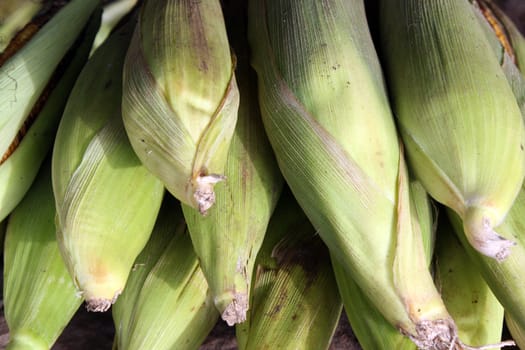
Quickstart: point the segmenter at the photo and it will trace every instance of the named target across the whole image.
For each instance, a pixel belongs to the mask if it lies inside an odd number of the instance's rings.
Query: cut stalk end
[[[100,298],[94,298],[86,299],[86,307],[87,311],[92,312],[106,312],[111,306],[111,305],[115,303],[118,297],[121,293],[121,291],[117,291],[112,299]]]
[[[499,343],[479,346],[471,346],[463,343],[458,337],[457,330],[454,324],[451,320],[439,319],[440,320],[422,321],[416,325],[416,329],[417,335],[407,335],[416,345],[420,350],[481,350],[496,349],[515,345],[514,341],[503,341]]]
[[[457,330],[454,324],[451,320],[443,319],[436,320],[428,320],[419,322],[416,326],[416,335],[408,334],[409,338],[415,343],[418,349],[427,350],[444,350],[457,349],[460,343],[457,334]]]
[[[215,202],[215,198],[214,185],[219,182],[223,181],[227,178],[225,176],[217,174],[212,174],[208,175],[200,175],[196,177],[195,184],[195,188],[193,196],[198,206],[198,209],[201,215],[206,215],[208,209],[212,207]]]
[[[228,296],[223,298],[216,298],[215,303],[218,309],[222,312],[221,317],[230,327],[238,323],[245,322],[249,304],[247,293],[237,293],[229,294],[228,292]],[[229,302],[225,307],[224,306],[225,302]]]

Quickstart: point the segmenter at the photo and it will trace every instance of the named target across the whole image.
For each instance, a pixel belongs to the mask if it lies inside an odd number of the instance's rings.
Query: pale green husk
[[[0,67],[0,90],[4,93],[0,95],[0,155],[4,154],[27,117],[29,112],[45,87],[60,61],[71,47],[100,1],[73,0],[66,5],[47,22],[29,42],[25,45],[13,56]]]
[[[123,117],[126,130],[134,150],[145,166],[163,182],[168,190],[179,200],[204,214],[215,202],[214,185],[224,179],[224,168],[231,139],[234,131],[239,103],[239,94],[234,75],[234,61],[231,55],[219,0],[204,1],[182,0],[147,0],[143,4],[139,21],[127,55],[124,71],[123,94]]]
[[[59,126],[53,152],[53,186],[57,208],[57,223],[60,248],[70,272],[80,293],[85,297],[88,310],[97,311],[106,311],[122,291],[134,261],[147,242],[153,228],[164,193],[162,183],[145,168],[135,154],[127,138],[121,119],[120,99],[122,82],[122,65],[135,22],[131,19],[105,42],[92,56],[82,71],[72,91]]]
[[[514,242],[512,237],[504,237],[498,228],[508,212],[521,186],[525,172],[525,130],[519,109],[509,84],[473,8],[467,0],[420,1],[416,0],[388,0],[381,3],[382,48],[393,105],[410,164],[416,176],[435,199],[456,211],[461,217],[469,241],[478,251],[499,261],[504,260],[510,253]]]
[[[50,349],[82,303],[82,299],[75,292],[75,287],[58,248],[54,218],[56,213],[51,182],[50,156],[42,167],[29,191],[23,200],[10,215],[6,234],[4,250],[4,284],[3,297],[5,318],[8,326],[10,339],[7,349]]]
[[[346,313],[354,334],[355,334],[363,350],[416,349],[416,345],[389,323],[385,318],[370,301],[369,297],[349,275],[345,273],[343,268],[337,260],[332,258],[333,267],[338,283],[340,293],[342,297]],[[425,254],[425,265],[429,266],[433,255],[435,231],[432,205],[426,192],[420,183],[416,181],[410,181],[411,204],[411,214],[415,222],[419,223]]]
[[[506,325],[514,340],[517,346],[521,349],[525,348],[525,332],[524,328],[518,325],[511,316],[507,313],[505,313],[505,319]]]
[[[174,234],[181,234],[186,228],[179,202],[167,193],[164,198],[154,227],[148,242],[135,261],[123,292],[111,309],[115,327],[115,344],[117,348],[122,348],[121,340],[128,339],[131,320],[133,317],[136,302],[141,291],[145,280],[150,272],[164,252],[167,246],[172,239]]]
[[[438,230],[436,234],[435,267],[435,279],[446,306],[454,320],[458,329],[458,336],[465,342],[472,346],[481,346],[489,344],[495,344],[500,342],[503,328],[504,309],[496,298],[483,278],[478,268],[468,255],[455,235],[446,215],[442,215],[438,225]]]
[[[492,291],[506,310],[520,327],[525,327],[525,295],[524,291],[525,285],[521,277],[525,263],[525,240],[522,233],[525,228],[525,222],[522,217],[525,206],[525,193],[522,185],[520,191],[503,223],[498,229],[505,237],[509,237],[517,243],[512,249],[511,257],[500,264],[482,256],[471,248],[461,227],[461,219],[456,215],[449,213],[453,226],[470,258],[475,262]],[[473,6],[478,20],[481,24],[487,39],[491,44],[494,55],[500,64],[510,85],[522,112],[522,116],[525,116],[525,80],[511,56],[505,49],[486,19],[481,13],[478,7]],[[523,59],[524,39],[491,1],[483,1],[493,12],[510,41],[517,64]]]
[[[228,153],[224,173],[227,180],[216,189],[216,203],[205,216],[188,206],[182,206],[195,250],[213,295],[215,304],[225,321],[230,325],[244,321],[249,304],[250,285],[256,257],[264,238],[267,226],[280,194],[283,181],[262,124],[257,96],[255,72],[250,68],[248,59],[241,45],[237,45],[239,58],[236,73],[240,90],[242,94],[236,126]],[[245,51],[248,44],[242,41]],[[243,28],[238,25],[237,30]]]
[[[342,310],[342,305],[326,247],[289,191],[284,191],[272,217],[262,246],[257,257],[256,272],[252,281],[251,308],[248,312],[246,322],[237,325],[236,332],[239,349],[294,349],[313,350],[328,349]]]
[[[499,231],[506,236],[514,238],[517,242],[517,246],[513,249],[513,253],[504,261],[500,263],[491,258],[482,255],[470,246],[462,229],[460,218],[452,212],[448,212],[455,231],[469,256],[479,269],[485,280],[500,303],[520,327],[525,327],[525,281],[523,278],[523,266],[525,266],[525,239],[521,233],[525,228],[525,191],[522,190],[518,196],[511,210],[504,221],[500,226]]]
[[[214,305],[212,296],[207,286],[206,280],[199,266],[197,257],[192,248],[191,240],[187,231],[179,231],[175,233],[159,259],[148,274],[136,299],[132,316],[129,321],[129,327],[126,338],[119,339],[119,349],[136,350],[148,349],[165,350],[174,349],[197,350],[218,320],[219,315]],[[172,231],[178,224],[174,221]]]
[[[80,72],[86,61],[96,33],[100,24],[100,11],[95,11],[83,32],[79,36],[73,48],[74,52],[69,52],[72,56],[69,62],[63,62],[66,66],[62,75],[50,93],[38,115],[12,154],[0,164],[0,220],[6,217],[22,199],[34,180],[41,164],[52,146],[55,138],[56,131],[70,92]]]
[[[363,1],[300,2],[251,0],[249,10],[249,35],[252,52],[252,63],[258,74],[259,96],[264,125],[282,172],[294,195],[332,254],[371,299],[373,304],[393,326],[409,336],[422,348],[449,345],[456,340],[453,322],[445,309],[428,270],[418,223],[412,221],[408,193],[408,180],[385,90],[382,75],[368,29]]]
[[[384,317],[373,305],[369,300],[367,296],[344,270],[336,259],[332,259],[333,269],[338,281],[339,290],[344,303],[344,308],[353,332],[363,350],[388,350],[392,349],[415,350],[417,349],[416,345],[407,337],[402,334],[394,327]]]

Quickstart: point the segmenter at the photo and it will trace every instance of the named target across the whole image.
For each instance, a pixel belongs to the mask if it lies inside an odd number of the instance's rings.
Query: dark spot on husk
[[[282,309],[283,305],[287,305],[288,294],[286,290],[283,290],[282,293],[277,296],[277,302],[275,305],[269,312],[265,313],[265,316],[270,317],[274,317],[279,314],[279,313]]]
[[[275,315],[282,309],[282,305],[280,304],[279,304],[275,306],[269,314],[268,312],[268,316],[270,316],[270,317]]]
[[[200,0],[196,2],[190,2],[189,13],[190,22],[193,28],[191,31],[192,35],[192,43],[196,46],[192,47],[196,50],[195,57],[201,57],[204,59],[199,60],[198,67],[199,70],[205,72],[209,69],[207,61],[203,58],[211,57],[210,56],[206,34],[203,30],[202,24],[203,20],[201,16],[199,4]]]
[[[290,269],[300,265],[306,276],[306,282],[305,289],[308,289],[317,278],[322,270],[321,265],[330,260],[328,250],[318,235],[313,234],[309,235],[299,236],[300,241],[283,240],[273,250],[272,255],[275,259],[280,269]],[[304,226],[298,229],[304,230]],[[292,228],[291,232],[295,232]]]

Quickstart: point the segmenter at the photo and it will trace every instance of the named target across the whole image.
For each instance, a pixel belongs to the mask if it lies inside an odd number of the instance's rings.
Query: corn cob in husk
[[[507,312],[512,314],[518,324],[525,328],[525,296],[523,292],[525,285],[520,277],[525,265],[525,242],[521,233],[525,224],[521,217],[525,203],[525,193],[522,185],[519,193],[503,223],[498,229],[506,237],[511,237],[517,243],[510,258],[500,264],[482,256],[474,251],[469,244],[461,225],[460,217],[449,212],[449,217],[460,240],[471,259],[475,263],[494,294]],[[522,56],[520,48],[523,43],[523,38],[517,33],[515,28],[509,27],[509,23],[491,2],[483,1],[475,1],[472,7],[488,41],[492,47],[493,53],[500,65],[511,87],[523,115],[525,115],[525,85],[523,77],[517,66],[519,62],[518,57]],[[515,33],[511,37],[510,33]]]
[[[9,217],[4,248],[4,284],[3,289],[4,312],[9,331],[9,342],[6,349],[50,349],[82,303],[82,299],[75,292],[75,287],[58,248],[54,218],[56,213],[51,181],[51,160],[49,156],[40,170],[34,183],[24,198]]]
[[[452,209],[462,218],[466,236],[470,244],[481,253],[500,261],[508,257],[515,242],[512,237],[503,236],[498,228],[507,214],[521,186],[525,172],[525,130],[519,109],[509,84],[471,5],[465,0],[444,0],[431,2],[412,0],[383,1],[381,10],[382,44],[394,109],[411,167],[432,197]]]
[[[289,191],[284,191],[269,224],[263,245],[257,257],[256,270],[252,283],[251,305],[246,322],[237,325],[236,332],[239,349],[328,349],[342,310],[342,304],[332,270],[327,249]]]
[[[70,272],[79,291],[85,299],[89,311],[106,311],[122,291],[134,261],[145,245],[151,233],[163,197],[164,189],[161,182],[140,163],[129,143],[122,123],[120,106],[122,66],[135,21],[129,19],[92,56],[82,71],[72,91],[59,126],[54,146],[52,171],[54,191],[57,209],[57,231],[60,248]]]
[[[336,259],[332,259],[333,269],[338,281],[338,287],[344,303],[344,310],[346,314],[353,332],[357,339],[360,346],[363,350],[387,350],[391,349],[416,350],[417,345],[401,333],[389,322],[385,318],[370,301],[368,297],[345,271]]]
[[[246,23],[236,22],[242,16],[232,18],[231,29],[231,39],[238,58],[235,72],[242,95],[238,115],[238,119],[227,156],[224,173],[228,180],[216,189],[216,205],[209,210],[206,216],[201,215],[191,207],[183,205],[183,209],[194,247],[214,298],[214,302],[223,319],[230,325],[245,321],[249,305],[250,286],[256,257],[264,238],[267,226],[280,194],[283,181],[262,124],[257,97],[256,76],[249,64],[246,38],[241,35],[245,33]]]
[[[440,218],[436,235],[436,247],[434,259],[436,275],[435,275],[436,283],[446,305],[458,328],[458,335],[462,340],[472,346],[483,346],[487,344],[498,344],[501,340],[503,327],[504,309],[492,292],[482,276],[477,266],[470,258],[455,235],[447,217],[443,214]],[[504,345],[511,346],[512,342],[503,342],[492,348],[498,348]]]
[[[492,1],[482,0],[472,0],[472,7],[489,43],[493,50],[494,55],[498,61],[513,92],[517,103],[522,115],[525,115],[525,79],[518,66],[520,57],[524,65],[525,51],[525,40],[513,25],[495,5]]]
[[[76,0],[59,9],[53,7],[34,19],[13,39],[8,47],[0,55],[0,103],[0,220],[6,217],[22,198],[31,185],[45,156],[52,145],[60,117],[72,86],[86,59],[92,42],[100,21],[100,11],[95,11],[97,1],[84,2]]]
[[[525,250],[521,247],[525,246],[525,239],[521,233],[525,227],[524,213],[525,207],[525,192],[523,189],[519,194],[514,204],[504,222],[500,226],[499,231],[507,237],[513,237],[518,243],[509,257],[500,263],[479,253],[470,246],[461,225],[461,220],[454,212],[448,211],[448,215],[456,233],[467,253],[472,260],[477,266],[482,275],[492,291],[507,313],[510,314],[517,324],[521,327],[525,327],[525,281],[523,278],[523,266],[525,266]]]
[[[147,244],[136,259],[123,292],[112,307],[112,315],[115,326],[115,348],[123,348],[119,343],[119,339],[126,339],[130,337],[128,333],[130,321],[132,319],[135,305],[145,280],[153,267],[162,255],[164,251],[176,232],[183,232],[186,226],[180,206],[180,202],[176,200],[170,195],[166,194],[164,198],[153,230]]]
[[[205,278],[199,266],[198,259],[192,247],[192,243],[186,228],[176,221],[172,221],[171,229],[172,237],[159,258],[147,275],[134,303],[126,334],[118,334],[118,349],[150,349],[163,350],[174,349],[197,350],[218,320],[219,314],[216,309]],[[167,217],[160,220],[172,219],[172,213],[164,212]]]
[[[338,283],[340,293],[343,300],[345,310],[351,327],[361,346],[364,350],[411,349],[416,349],[416,345],[407,337],[402,334],[390,324],[370,301],[369,297],[349,275],[345,273],[344,269],[336,259],[332,258],[333,267]],[[432,207],[426,192],[420,183],[416,181],[410,181],[410,187],[411,199],[413,204],[411,213],[420,225],[423,243],[426,259],[426,266],[429,266],[432,258],[434,246],[434,231]]]
[[[174,196],[185,204],[197,209],[203,214],[212,206],[215,200],[214,185],[224,179],[224,169],[230,142],[234,131],[239,103],[239,94],[234,75],[234,61],[231,55],[219,0],[204,1],[180,0],[146,0],[142,6],[140,17],[128,52],[124,69],[123,92],[123,117],[126,130],[135,152],[148,169],[160,179]]]
[[[457,342],[455,327],[435,287],[426,263],[419,224],[411,219],[407,175],[384,87],[382,75],[368,29],[362,1],[295,2],[251,0],[249,11],[249,36],[253,54],[252,61],[259,78],[259,96],[264,125],[284,177],[297,200],[333,255],[367,295],[388,322],[408,336],[421,348],[428,349],[450,346]]]

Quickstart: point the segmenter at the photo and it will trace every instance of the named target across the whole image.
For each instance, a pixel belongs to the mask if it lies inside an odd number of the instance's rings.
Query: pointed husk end
[[[227,178],[225,176],[217,174],[212,174],[208,175],[200,175],[196,177],[195,181],[193,197],[197,204],[200,214],[206,215],[208,209],[212,207],[215,202],[215,198],[214,185],[219,182],[223,181]]]
[[[230,303],[225,306],[224,310],[221,310],[220,305],[221,303],[217,301],[215,303],[219,309],[222,313],[221,318],[230,326],[246,321],[246,315],[249,307],[248,300],[248,295],[245,293],[234,293],[230,299]]]
[[[443,319],[436,320],[428,320],[420,321],[416,326],[416,334],[406,334],[416,345],[418,349],[429,350],[443,350],[456,349],[456,343],[459,344],[457,334],[457,330],[454,324],[451,320]]]
[[[113,297],[112,299],[102,298],[92,298],[86,299],[86,307],[87,311],[94,312],[106,312],[111,306],[111,305],[115,303],[118,297],[121,293],[121,291],[117,291]]]
[[[514,341],[503,341],[499,343],[479,346],[471,346],[463,343],[458,337],[457,329],[453,321],[449,319],[439,319],[437,320],[428,320],[419,322],[416,326],[416,335],[402,333],[409,337],[416,345],[418,349],[425,350],[481,350],[496,349],[515,345]]]
[[[511,252],[510,248],[516,244],[516,242],[507,239],[499,235],[494,229],[493,223],[487,209],[475,207],[472,207],[467,210],[465,217],[463,220],[464,231],[469,242],[477,251],[486,256],[493,258],[499,262],[503,261],[509,256]]]

